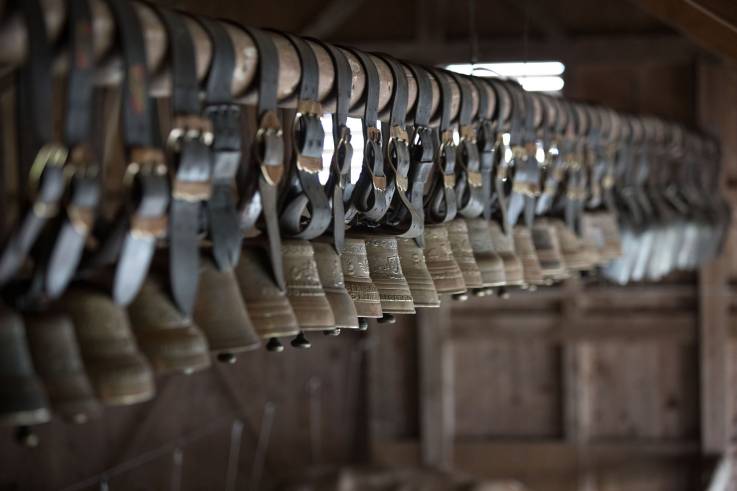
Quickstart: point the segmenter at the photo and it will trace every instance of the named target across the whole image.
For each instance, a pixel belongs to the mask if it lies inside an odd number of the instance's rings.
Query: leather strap
[[[457,211],[457,200],[455,190],[455,167],[457,148],[453,140],[453,132],[450,115],[452,100],[452,95],[450,87],[444,73],[437,69],[427,68],[438,84],[441,98],[440,105],[439,146],[435,154],[435,165],[431,180],[430,188],[425,200],[425,213],[428,221],[432,223],[442,223],[447,222],[455,218]]]
[[[10,232],[0,254],[0,285],[7,283],[20,269],[47,222],[57,215],[65,184],[63,167],[67,158],[67,149],[56,143],[52,143],[52,80],[51,76],[52,50],[47,38],[43,13],[39,0],[17,0],[15,7],[21,12],[28,34],[28,61],[18,71],[16,96],[18,115],[19,139],[18,166],[18,190],[29,190],[21,208],[19,219]]]
[[[286,194],[285,205],[281,207],[280,222],[284,234],[292,238],[310,240],[322,235],[327,229],[331,220],[330,204],[319,179],[319,173],[323,167],[322,155],[325,135],[320,118],[322,114],[322,107],[318,100],[319,70],[316,57],[313,51],[305,41],[293,35],[284,33],[297,52],[300,60],[301,74],[298,90],[298,99],[297,118],[294,123],[293,140],[293,164],[289,169],[289,189]]]
[[[480,197],[482,209],[481,215],[487,220],[491,219],[492,207],[492,192],[493,188],[492,179],[497,141],[497,132],[491,120],[487,115],[489,111],[490,103],[486,89],[487,85],[481,80],[477,78],[471,79],[476,86],[479,95],[477,144],[480,163],[481,185]]]
[[[241,212],[241,228],[247,230],[253,227],[262,211],[268,237],[271,268],[276,284],[280,290],[286,289],[283,267],[277,203],[277,189],[283,178],[285,153],[282,127],[277,111],[277,96],[279,65],[278,51],[271,37],[259,29],[243,27],[253,40],[258,52],[258,128],[253,148],[251,169],[247,169],[246,178],[247,183],[243,195],[245,206]],[[252,175],[258,165],[259,176],[256,180]]]
[[[530,228],[534,219],[534,210],[537,197],[540,193],[539,189],[540,175],[539,167],[536,157],[536,150],[534,118],[534,104],[532,99],[523,89],[519,88],[513,91],[516,117],[518,136],[511,136],[516,144],[512,147],[514,174],[511,193],[509,197],[508,212],[508,220],[513,227],[518,221],[520,216],[524,214],[525,224]]]
[[[207,205],[208,232],[212,243],[213,256],[218,269],[225,271],[232,269],[237,263],[240,256],[242,237],[240,230],[234,190],[235,178],[242,156],[240,127],[241,109],[233,100],[231,94],[231,85],[235,67],[235,49],[230,38],[222,24],[205,18],[198,19],[209,36],[213,47],[211,62],[206,85],[204,114],[211,121],[213,132],[212,155],[212,193]]]
[[[480,158],[477,143],[477,126],[472,122],[473,114],[473,102],[470,88],[461,76],[455,73],[449,72],[459,88],[461,101],[459,113],[460,137],[457,155],[456,178],[455,188],[458,201],[458,213],[468,218],[478,217],[483,211],[482,178],[480,171]]]
[[[408,89],[408,84],[404,68],[394,59],[387,55],[381,57],[389,66],[393,76],[393,87],[389,123],[389,138],[386,145],[385,172],[388,178],[386,194],[386,198],[391,207],[392,212],[388,216],[387,222],[392,233],[398,237],[407,238],[416,238],[423,234],[423,217],[418,212],[411,199],[408,175],[411,163],[408,133],[406,127],[406,120]],[[405,209],[404,220],[392,220],[400,209]]]
[[[87,0],[68,0],[67,30],[69,53],[69,68],[64,136],[65,144],[71,150],[63,171],[70,177],[69,196],[60,214],[46,230],[45,240],[40,245],[30,295],[37,302],[48,299],[54,299],[61,295],[72,278],[79,264],[87,237],[93,225],[100,196],[100,189],[98,177],[100,169],[91,144],[94,61],[91,12]]]
[[[384,216],[388,208],[386,193],[387,184],[384,169],[384,158],[382,150],[382,137],[381,132],[377,125],[378,116],[379,80],[378,72],[374,63],[369,56],[357,50],[350,50],[359,60],[366,75],[366,86],[364,100],[365,106],[363,120],[364,143],[363,164],[358,180],[353,188],[351,197],[352,209],[346,210],[346,220],[351,220],[357,211],[357,221],[364,226],[375,227]]]
[[[518,117],[513,110],[511,113],[511,121],[504,121],[502,113],[507,112],[507,105],[513,105],[512,100],[509,90],[502,81],[494,81],[494,85],[500,98],[499,113],[500,111],[499,129],[502,133],[499,148],[500,157],[496,170],[494,182],[495,193],[502,226],[506,235],[511,238],[512,229],[509,223],[508,214],[507,185],[510,179],[513,149],[513,138],[519,135],[519,128]]]
[[[334,153],[332,158],[329,177],[324,189],[333,209],[332,226],[334,247],[341,254],[345,241],[345,193],[348,189],[350,183],[351,161],[353,153],[350,130],[347,126],[347,120],[350,104],[352,89],[352,71],[347,58],[340,49],[329,44],[320,42],[330,55],[333,63],[335,78],[334,90],[335,100],[335,111],[332,118],[333,124]]]
[[[114,224],[112,231],[105,237],[100,253],[103,258],[108,252],[113,257],[118,257],[113,283],[113,299],[122,306],[130,303],[138,292],[148,271],[154,251],[157,238],[165,237],[167,226],[166,210],[169,203],[169,188],[164,153],[155,144],[156,120],[152,101],[149,97],[149,85],[144,40],[139,19],[130,2],[126,0],[107,0],[115,20],[125,69],[121,96],[123,136],[128,162],[124,179],[126,194],[124,205]]]

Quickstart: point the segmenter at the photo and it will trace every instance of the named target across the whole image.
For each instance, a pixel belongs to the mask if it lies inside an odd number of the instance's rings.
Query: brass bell
[[[516,226],[513,230],[513,237],[515,250],[520,258],[522,265],[524,282],[528,285],[541,285],[545,283],[542,270],[539,259],[537,255],[530,230],[526,227],[522,226]]]
[[[353,300],[346,289],[345,281],[342,269],[340,256],[330,243],[317,241],[312,243],[320,281],[334,316],[336,329],[359,329],[358,316]]]
[[[544,279],[551,281],[562,281],[570,276],[564,261],[556,228],[544,219],[539,219],[533,226],[531,231],[533,242],[540,264]]]
[[[0,425],[26,426],[48,422],[51,416],[43,386],[35,372],[27,343],[25,326],[22,317],[5,306],[0,305]]]
[[[137,296],[129,306],[128,311],[132,328],[142,350],[151,362],[157,374],[165,374],[175,372],[192,373],[210,366],[209,348],[205,336],[194,322],[178,310],[165,290],[163,280],[157,275],[152,273],[145,280]]]
[[[483,288],[505,286],[505,276],[503,260],[495,250],[491,235],[491,229],[489,221],[482,218],[474,218],[466,220],[470,242],[474,257],[481,273],[481,279]]]
[[[346,288],[354,303],[359,318],[381,318],[383,314],[378,290],[370,276],[368,259],[365,240],[354,237],[346,237],[343,251],[341,255],[341,262]]]
[[[585,213],[582,219],[582,228],[585,234],[592,229],[599,230],[593,233],[593,239],[600,237],[601,242],[598,249],[600,262],[602,264],[606,264],[618,258],[622,255],[622,245],[616,215],[610,212],[599,212],[595,213]],[[592,234],[592,232],[587,233]]]
[[[401,262],[399,257],[397,239],[390,236],[364,236],[366,247],[370,275],[379,292],[379,297],[384,318],[391,319],[387,314],[414,314],[415,310],[412,296],[406,279],[402,271]]]
[[[240,259],[235,269],[235,273],[239,288],[253,326],[261,339],[270,339],[267,349],[274,351],[280,350],[280,344],[276,338],[296,335],[299,331],[296,317],[284,291],[280,290],[271,276],[268,254],[260,245],[250,244],[243,247]]]
[[[490,221],[489,226],[494,249],[502,260],[504,269],[505,281],[505,286],[518,286],[524,283],[522,262],[517,254],[516,254],[512,240],[503,232],[501,227],[496,221]]]
[[[322,287],[312,245],[307,240],[283,240],[282,245],[282,256],[286,278],[287,296],[296,317],[300,329],[304,331],[327,330],[335,328],[335,319],[330,304]]]
[[[129,320],[124,308],[115,304],[109,296],[95,289],[76,287],[68,290],[60,303],[72,319],[83,360],[97,397],[103,403],[109,405],[121,405],[138,403],[151,399],[155,391],[153,372],[146,358],[141,354],[131,331]]]
[[[560,242],[561,250],[565,263],[569,270],[576,271],[583,271],[592,268],[591,257],[584,249],[584,247],[577,235],[560,219],[550,219],[557,232]]]
[[[426,263],[438,294],[463,294],[467,289],[463,275],[452,251],[447,228],[442,224],[427,224],[424,229],[424,236],[425,246],[424,250]]]
[[[423,250],[417,243],[415,239],[403,238],[398,238],[398,251],[402,270],[409,286],[415,308],[434,308],[440,306],[440,301],[430,273],[427,267]]]
[[[25,315],[25,322],[29,346],[35,367],[46,388],[48,397],[54,411],[67,421],[81,423],[100,415],[101,407],[94,394],[91,382],[84,368],[72,321],[66,314],[55,311]]]
[[[193,318],[205,335],[211,352],[216,354],[220,361],[234,361],[234,354],[260,347],[260,340],[253,326],[244,302],[233,270],[219,270],[211,260],[203,258],[201,266],[198,291],[193,314]]]
[[[482,287],[481,273],[474,256],[469,237],[468,230],[465,219],[457,218],[447,223],[448,235],[453,254],[463,275],[465,285],[467,289],[477,289]]]

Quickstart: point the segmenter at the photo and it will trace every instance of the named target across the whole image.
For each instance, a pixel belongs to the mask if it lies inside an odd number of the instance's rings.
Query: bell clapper
[[[363,331],[367,331],[369,326],[367,318],[363,317],[359,317],[358,320],[358,325],[359,330]]]
[[[478,297],[483,297],[487,295],[487,293],[486,289],[482,288],[478,288],[480,289],[473,289],[472,292],[473,296]]]
[[[397,321],[394,315],[386,313],[384,313],[382,317],[378,319],[377,323],[386,324],[393,324]]]
[[[16,428],[15,437],[17,442],[22,445],[29,448],[34,448],[38,446],[40,442],[38,435],[28,426],[20,426]]]
[[[335,337],[340,335],[341,333],[341,329],[337,328],[333,328],[335,329],[330,329],[323,331],[323,334],[326,336],[331,336]]]
[[[505,300],[509,299],[510,295],[507,289],[503,287],[500,287],[496,292],[498,297]]]
[[[267,351],[274,352],[280,352],[284,351],[284,347],[282,343],[278,340],[278,338],[274,337],[270,338],[266,345],[266,347]]]
[[[458,301],[466,301],[469,299],[468,292],[465,292],[461,293],[457,293],[452,295],[452,299]]]
[[[236,362],[236,357],[233,353],[227,352],[222,352],[224,353],[219,353],[217,356],[217,360],[222,363],[233,364],[237,363]]]
[[[310,341],[306,337],[303,332],[299,331],[301,332],[291,341],[291,345],[295,348],[302,349],[310,349],[311,345]]]

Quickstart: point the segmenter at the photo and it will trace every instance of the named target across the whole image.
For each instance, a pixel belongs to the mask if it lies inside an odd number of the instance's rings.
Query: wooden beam
[[[361,6],[365,4],[365,0],[331,0],[330,2],[322,6],[311,21],[301,29],[300,35],[307,37],[324,38],[329,38],[341,24],[348,20]]]
[[[636,5],[665,23],[682,32],[701,47],[716,54],[737,60],[737,29],[734,28],[735,14],[734,2],[730,0],[632,0]]]

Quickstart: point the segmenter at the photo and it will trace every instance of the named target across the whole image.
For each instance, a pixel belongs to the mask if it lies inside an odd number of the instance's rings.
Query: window
[[[539,62],[518,62],[463,64],[453,64],[445,66],[448,70],[463,74],[484,77],[500,77],[511,78],[519,82],[525,90],[538,92],[559,93],[564,87],[563,75],[565,68],[563,63],[556,61],[541,61]]]

